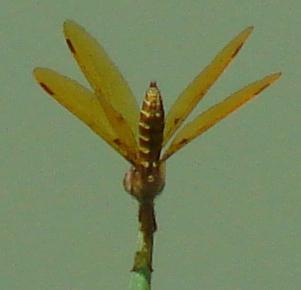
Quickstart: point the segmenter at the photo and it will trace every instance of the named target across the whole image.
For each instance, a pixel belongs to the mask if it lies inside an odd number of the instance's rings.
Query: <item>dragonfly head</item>
[[[125,175],[123,183],[125,190],[133,196],[139,201],[153,200],[163,189],[165,184],[165,162],[161,162],[151,170],[147,170],[147,172],[143,166],[132,166]]]

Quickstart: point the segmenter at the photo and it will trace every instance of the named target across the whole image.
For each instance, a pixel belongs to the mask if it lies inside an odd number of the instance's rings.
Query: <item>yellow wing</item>
[[[168,158],[199,135],[203,133],[218,122],[224,118],[229,114],[237,109],[249,100],[254,97],[280,77],[281,73],[276,73],[267,76],[261,80],[252,83],[231,95],[221,102],[213,106],[206,111],[202,113],[191,122],[185,125],[176,135],[174,139],[169,147],[165,152],[161,160],[165,160]]]
[[[119,131],[120,137],[123,143],[129,143],[132,148],[137,148],[136,140],[138,125],[139,110],[134,95],[123,77],[99,43],[80,26],[74,22],[69,20],[64,23],[64,30],[66,41],[69,47],[81,69],[99,99],[104,98],[107,103],[126,120],[129,125],[127,131],[122,131],[119,127],[114,129]],[[111,121],[115,118],[113,113],[110,116]],[[112,123],[119,123],[116,120]],[[124,139],[125,136],[127,140]]]
[[[167,115],[166,120],[164,134],[164,139],[163,146],[170,140],[172,136],[200,100],[201,100],[208,90],[215,82],[238,52],[252,31],[254,27],[248,27],[239,34],[228,44],[221,50],[210,64],[197,76],[179,96],[171,108]]]
[[[75,81],[63,76],[52,70],[45,68],[36,68],[33,72],[36,79],[43,89],[57,101],[91,128],[94,132],[100,136],[110,145],[125,158],[132,163],[134,163],[136,158],[135,151],[124,143],[113,129],[111,124],[107,118],[105,112],[96,96],[90,91]]]

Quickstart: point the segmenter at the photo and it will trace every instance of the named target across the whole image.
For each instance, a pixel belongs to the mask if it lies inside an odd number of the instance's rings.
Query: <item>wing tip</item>
[[[32,73],[36,80],[38,80],[40,75],[44,70],[45,72],[45,68],[41,67],[35,67],[32,71]]]
[[[254,25],[253,27],[252,25],[247,27],[239,34],[239,39],[241,36],[243,43],[246,40],[253,31],[254,29]]]
[[[267,77],[270,81],[270,83],[271,83],[277,80],[282,76],[282,72],[275,72],[277,73],[273,73],[267,76]]]
[[[64,28],[69,26],[72,25],[76,24],[76,22],[74,20],[70,19],[66,19],[63,23]]]
[[[32,71],[33,75],[34,75],[39,72],[41,68],[39,67],[35,67]]]
[[[76,29],[82,28],[77,22],[71,19],[66,19],[63,23],[63,30],[65,34],[66,35],[75,29]]]
[[[48,68],[42,67],[35,67],[32,71],[33,74],[36,78],[43,73],[47,73],[52,72],[52,70]]]
[[[256,28],[252,25],[251,25],[249,26],[244,30],[251,32]]]
[[[279,71],[279,72],[274,73],[273,75],[277,76],[277,78],[278,78],[282,76],[282,72]]]

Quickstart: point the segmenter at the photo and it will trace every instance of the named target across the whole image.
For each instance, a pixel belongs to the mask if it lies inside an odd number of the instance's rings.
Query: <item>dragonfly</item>
[[[47,93],[89,127],[115,150],[126,160],[130,163],[130,169],[125,175],[123,183],[125,190],[138,200],[139,208],[139,219],[142,241],[135,256],[133,270],[137,272],[147,272],[149,279],[152,269],[153,235],[157,228],[154,209],[154,199],[163,190],[165,183],[165,165],[167,160],[186,145],[260,93],[278,79],[282,73],[273,73],[242,88],[198,115],[190,122],[184,122],[191,112],[202,99],[240,50],[254,28],[249,26],[233,38],[215,57],[212,62],[197,75],[179,95],[165,117],[162,98],[158,85],[151,81],[145,93],[141,109],[139,109],[135,96],[125,79],[103,48],[83,27],[70,19],[64,22],[64,34],[66,42],[72,54],[89,84],[91,88],[86,88],[76,81],[48,68],[39,67],[34,69],[33,73],[36,80]]]

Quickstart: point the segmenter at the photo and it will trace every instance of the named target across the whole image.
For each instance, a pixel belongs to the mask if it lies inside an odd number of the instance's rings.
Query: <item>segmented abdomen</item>
[[[142,108],[140,112],[139,131],[139,156],[140,164],[145,168],[151,169],[153,167],[157,167],[160,156],[162,145],[163,140],[164,120],[164,111],[161,97],[160,92],[155,82],[151,82],[149,87],[144,98]]]

